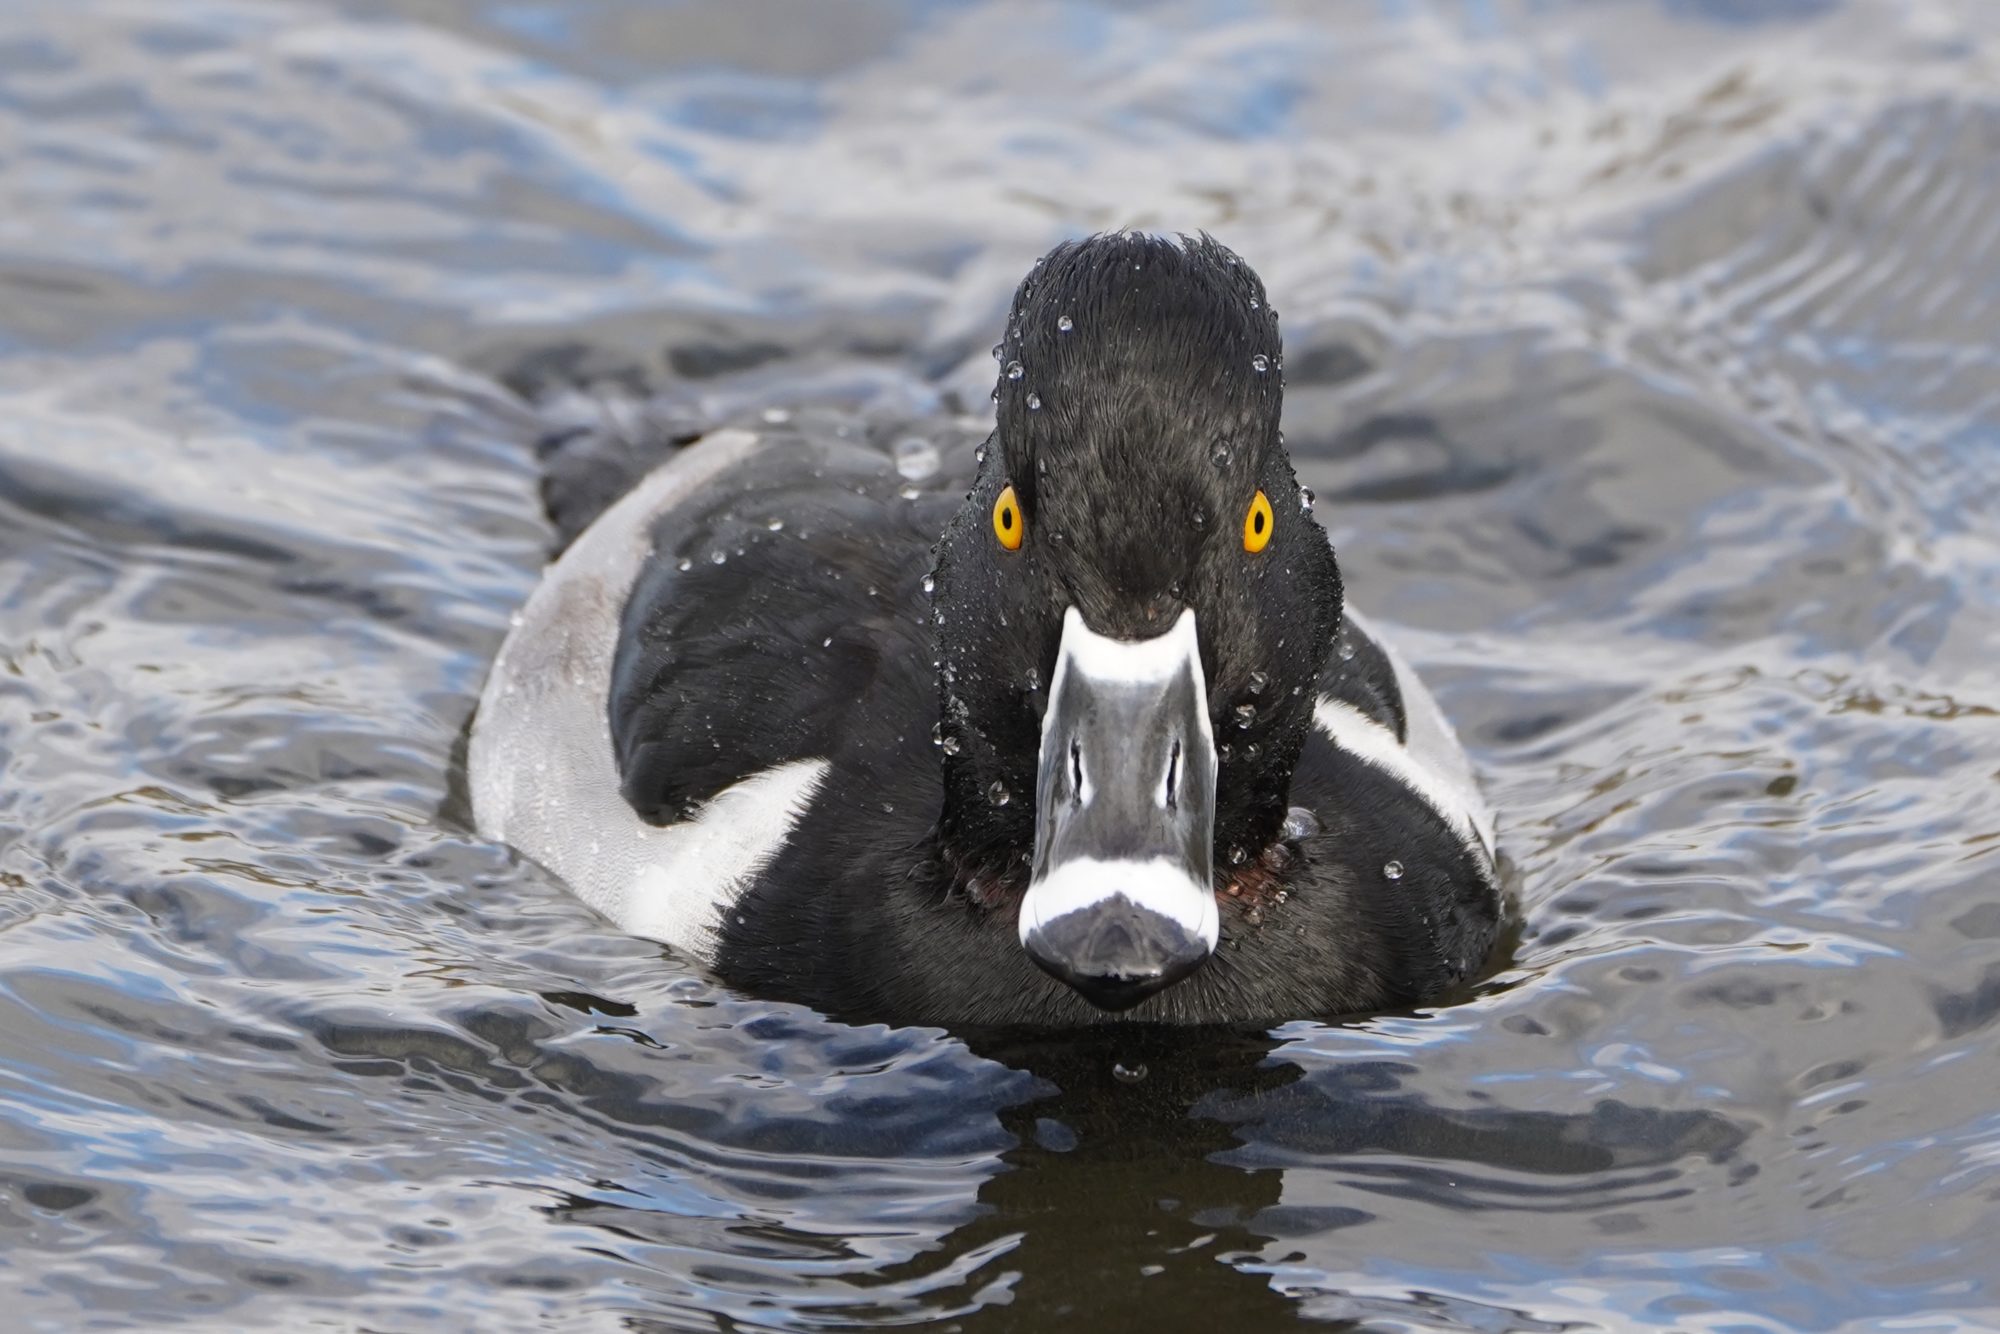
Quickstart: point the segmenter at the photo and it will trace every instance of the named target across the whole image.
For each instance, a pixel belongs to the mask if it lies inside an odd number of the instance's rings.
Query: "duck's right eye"
[[[1000,543],[1007,550],[1017,550],[1021,547],[1025,533],[1025,520],[1014,489],[1011,484],[1004,488],[997,500],[992,513],[993,528]]]

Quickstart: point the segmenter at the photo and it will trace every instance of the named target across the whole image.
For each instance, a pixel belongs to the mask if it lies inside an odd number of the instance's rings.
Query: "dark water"
[[[2000,1327],[2000,14],[1989,4],[1731,0],[652,5],[638,0],[12,1],[0,9],[0,1276],[7,1328],[692,1329],[1265,1329],[1316,1318],[1390,1329],[1950,1330]],[[629,392],[664,390],[674,420],[828,402],[866,413],[985,405],[993,332],[1012,281],[1055,238],[1114,224],[1212,229],[1264,272],[1288,329],[1288,428],[1360,602],[1394,625],[1460,724],[1497,807],[1524,918],[1513,962],[1464,1002],[1434,1011],[1148,1045],[850,1027],[730,994],[598,923],[545,877],[465,829],[454,757],[486,665],[545,550],[529,445],[543,416],[629,412]]]

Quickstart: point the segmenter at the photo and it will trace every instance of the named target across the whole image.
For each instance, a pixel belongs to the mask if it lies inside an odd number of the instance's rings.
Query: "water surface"
[[[1691,0],[670,5],[549,0],[17,0],[0,11],[0,1271],[12,1329],[1259,1329],[1349,1319],[1373,1330],[1944,1330],[2000,1327],[2000,353],[2000,12],[1981,4]],[[484,670],[547,550],[532,443],[551,423],[614,419],[646,430],[819,404],[860,421],[984,410],[1002,304],[1028,262],[1059,237],[1111,225],[1213,230],[1264,273],[1287,329],[1288,434],[1359,602],[1393,627],[1457,720],[1498,810],[1522,922],[1510,963],[1459,1003],[1408,1014],[1153,1042],[859,1027],[733,994],[602,924],[541,873],[467,830],[456,759]]]

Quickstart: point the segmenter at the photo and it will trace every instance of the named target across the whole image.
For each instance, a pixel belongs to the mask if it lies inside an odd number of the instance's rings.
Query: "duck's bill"
[[[1151,640],[1119,641],[1093,632],[1073,607],[1067,613],[1041,739],[1033,877],[1018,918],[1022,944],[1036,963],[1103,1009],[1123,1010],[1187,976],[1207,960],[1217,944],[1218,922],[1213,886],[1214,750],[1193,610],[1184,611],[1171,630]]]

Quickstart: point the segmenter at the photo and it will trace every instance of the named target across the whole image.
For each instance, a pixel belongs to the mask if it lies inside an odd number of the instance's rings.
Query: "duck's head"
[[[933,589],[945,763],[944,845],[983,902],[1018,905],[1019,943],[1037,963],[1104,1009],[1124,1009],[1198,970],[1218,944],[1217,885],[1279,838],[1294,769],[1343,609],[1333,549],[1305,506],[1279,431],[1283,372],[1277,319],[1254,272],[1217,242],[1112,234],[1058,246],[1019,285],[999,352],[998,421],[967,502],[939,543]]]

